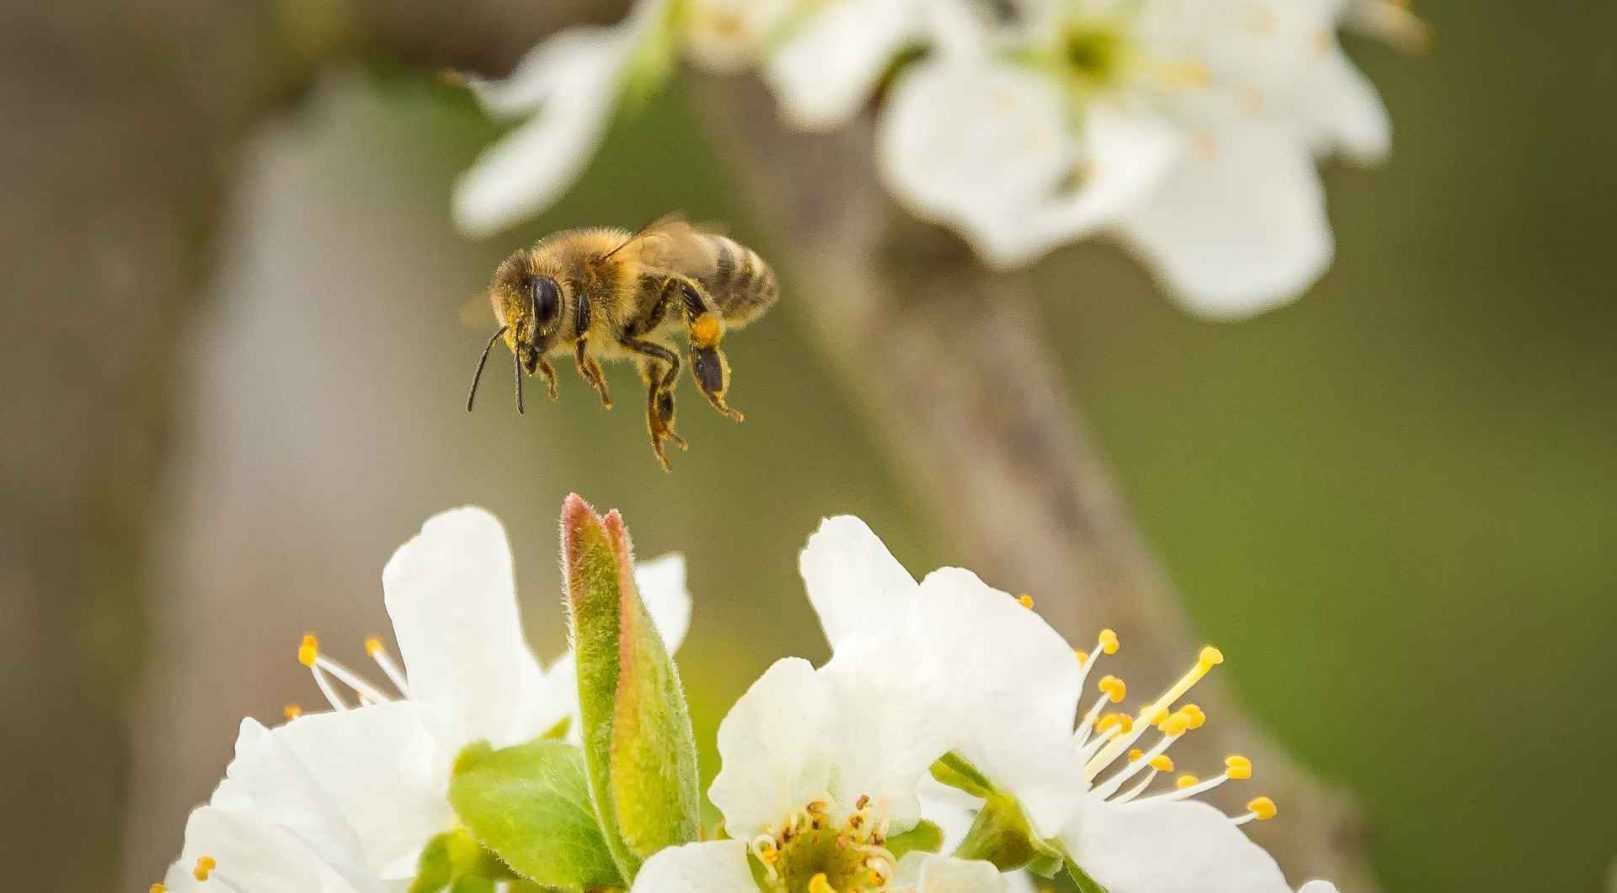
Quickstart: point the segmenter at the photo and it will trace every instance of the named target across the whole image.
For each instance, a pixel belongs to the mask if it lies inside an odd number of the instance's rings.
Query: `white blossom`
[[[321,651],[315,636],[305,636],[298,654],[332,709],[318,714],[289,709],[290,721],[272,730],[245,719],[232,761],[209,803],[192,814],[182,855],[164,881],[169,890],[190,889],[202,858],[211,859],[219,876],[246,890],[386,891],[414,876],[421,848],[433,837],[455,826],[447,791],[453,761],[466,745],[483,739],[498,747],[525,742],[563,727],[576,737],[579,725],[576,682],[570,652],[544,669],[523,640],[508,540],[497,518],[478,508],[461,508],[430,517],[418,535],[399,548],[383,571],[385,601],[404,660],[401,668],[374,637],[364,646],[397,695]],[[689,624],[690,602],[682,557],[676,554],[638,564],[635,585],[670,653],[680,646]]]
[[[1373,89],[1342,54],[1334,35],[1343,0],[1139,0],[1044,0],[1024,4],[1014,26],[980,25],[976,40],[956,40],[902,74],[881,117],[878,141],[879,168],[892,191],[917,214],[958,228],[995,266],[1019,266],[1073,240],[1100,233],[1115,234],[1147,261],[1173,296],[1197,313],[1217,319],[1250,315],[1296,297],[1325,271],[1334,250],[1314,159],[1331,153],[1366,162],[1384,156],[1390,139],[1385,111]]]
[[[968,571],[944,567],[917,584],[867,526],[854,517],[827,520],[809,542],[800,562],[809,594],[833,651],[832,666],[845,655],[884,651],[923,631],[936,639],[932,647],[953,659],[924,666],[908,677],[915,690],[888,696],[889,706],[908,698],[943,717],[950,748],[1021,805],[1036,835],[1057,840],[1070,860],[1112,893],[1292,893],[1274,860],[1239,830],[1241,823],[1273,817],[1276,807],[1266,797],[1253,798],[1247,813],[1232,818],[1190,798],[1218,786],[1253,775],[1251,761],[1234,754],[1221,772],[1205,781],[1187,777],[1165,792],[1149,791],[1158,772],[1174,770],[1167,752],[1175,741],[1207,720],[1197,706],[1178,703],[1224,656],[1207,647],[1184,678],[1134,714],[1103,712],[1126,698],[1127,685],[1110,674],[1097,681],[1098,698],[1080,713],[1080,699],[1094,668],[1120,645],[1114,632],[1103,630],[1092,653],[1076,652],[1031,609],[1031,600],[992,589]],[[964,833],[972,800],[958,791],[931,784],[923,807],[957,838]],[[1314,881],[1306,893],[1333,893],[1331,885]],[[1157,738],[1147,749],[1133,747],[1149,731]]]

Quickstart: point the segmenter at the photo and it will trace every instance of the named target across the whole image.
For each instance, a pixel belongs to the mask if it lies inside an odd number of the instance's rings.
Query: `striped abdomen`
[[[733,325],[745,324],[758,317],[778,299],[778,285],[773,271],[754,251],[727,237],[711,234],[702,234],[717,258],[713,273],[700,279],[701,283],[715,301],[727,322]]]

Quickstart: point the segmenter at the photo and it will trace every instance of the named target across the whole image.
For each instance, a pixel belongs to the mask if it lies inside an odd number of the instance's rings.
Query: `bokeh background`
[[[289,61],[235,150],[195,156],[223,213],[174,252],[203,271],[161,356],[133,360],[156,392],[102,389],[75,374],[75,355],[106,349],[148,317],[141,279],[99,289],[120,313],[51,341],[89,258],[47,239],[55,226],[110,252],[145,251],[140,214],[118,218],[151,184],[109,177],[126,145],[109,140],[86,175],[56,158],[114,77],[187,79],[232,44],[198,46],[183,28],[122,49],[106,41],[148,22],[128,8],[119,13],[10,11],[12,50],[0,168],[21,189],[0,213],[25,290],[8,293],[4,342],[23,377],[9,380],[5,524],[5,809],[0,834],[33,889],[143,889],[178,848],[185,815],[221,774],[241,715],[273,721],[286,703],[319,701],[294,654],[299,635],[315,629],[332,652],[359,661],[363,636],[387,630],[378,579],[385,559],[430,513],[465,502],[492,508],[509,526],[530,637],[547,656],[562,648],[555,518],[569,489],[624,512],[642,555],[684,550],[696,606],[682,665],[711,774],[711,733],[729,703],[776,656],[826,653],[795,575],[796,551],[823,514],[860,513],[918,573],[954,559],[793,313],[781,311],[728,342],[744,426],[720,420],[682,383],[681,429],[693,445],[665,475],[649,457],[631,369],[608,370],[620,407],[609,414],[565,367],[559,404],[531,397],[525,418],[509,410],[506,377],[494,373],[473,417],[460,404],[488,324],[473,299],[505,252],[552,229],[584,222],[632,225],[672,208],[722,221],[766,255],[791,249],[761,236],[682,84],[618,124],[577,189],[529,227],[477,244],[455,235],[447,219],[449,184],[499,132],[458,89],[367,46],[338,66]],[[1240,325],[1203,324],[1174,309],[1119,249],[1093,243],[1060,252],[1033,271],[1071,395],[1094,425],[1152,546],[1183,593],[1199,631],[1230,653],[1229,676],[1249,709],[1302,761],[1361,800],[1378,877],[1389,891],[1607,890],[1617,847],[1617,698],[1617,372],[1615,267],[1617,7],[1602,3],[1515,5],[1426,0],[1434,51],[1416,59],[1352,38],[1349,49],[1383,92],[1397,128],[1393,158],[1378,170],[1327,169],[1339,257],[1327,278],[1296,305]],[[31,569],[36,531],[66,524],[52,500],[96,486],[124,510],[72,563],[97,596],[76,601]],[[343,18],[311,0],[245,16],[230,31],[248,44],[290,34],[314,56]],[[165,422],[152,442],[78,442],[78,413],[118,413],[154,400]],[[156,106],[126,122],[133,152],[192,151],[139,137],[170,114]],[[131,449],[148,456],[149,479],[110,483],[95,476]],[[112,789],[81,795],[74,783],[106,762],[124,767]],[[815,301],[815,282],[786,281],[784,302]],[[61,481],[23,472],[60,450]],[[45,666],[74,680],[73,696],[54,694]],[[70,864],[35,860],[38,845],[77,855]],[[208,104],[211,87],[173,100]]]

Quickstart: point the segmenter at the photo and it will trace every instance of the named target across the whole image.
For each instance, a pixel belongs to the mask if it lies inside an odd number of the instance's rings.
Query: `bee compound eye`
[[[529,292],[532,302],[534,312],[541,327],[549,327],[559,315],[561,305],[559,289],[555,280],[547,277],[531,277],[528,282]]]

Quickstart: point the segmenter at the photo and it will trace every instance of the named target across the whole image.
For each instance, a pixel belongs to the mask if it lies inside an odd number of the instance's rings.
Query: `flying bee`
[[[483,350],[467,397],[469,412],[491,347],[501,339],[512,352],[517,409],[524,413],[523,374],[543,376],[550,398],[557,397],[557,379],[550,359],[570,354],[582,378],[594,388],[606,408],[613,406],[599,361],[633,360],[647,389],[646,414],[651,444],[658,461],[668,470],[665,441],[688,447],[676,430],[673,390],[682,363],[673,336],[683,331],[688,345],[692,376],[711,406],[725,416],[740,422],[744,416],[725,401],[732,373],[720,343],[728,330],[742,327],[763,314],[778,298],[778,285],[772,270],[754,251],[722,235],[702,230],[671,214],[633,233],[615,228],[578,228],[555,233],[503,260],[486,293],[499,326]]]

